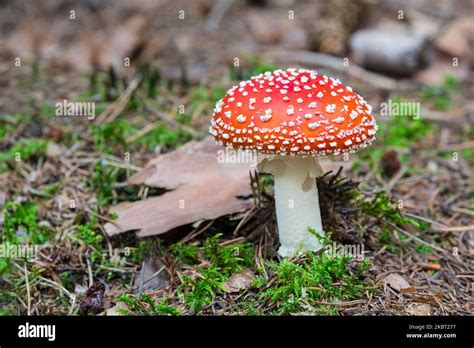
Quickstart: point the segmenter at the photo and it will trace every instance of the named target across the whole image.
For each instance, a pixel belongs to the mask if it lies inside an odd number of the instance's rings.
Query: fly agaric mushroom
[[[372,143],[377,129],[375,121],[371,114],[371,108],[362,97],[336,79],[305,69],[288,69],[261,74],[239,84],[230,89],[216,105],[211,121],[210,132],[216,139],[218,143],[231,149],[253,151],[265,155],[265,159],[259,164],[259,171],[273,174],[278,231],[280,242],[279,254],[284,257],[293,256],[297,252],[316,251],[322,248],[318,238],[310,233],[308,228],[314,229],[320,236],[324,236],[321,219],[317,187],[315,178],[323,173],[318,161],[319,157],[355,151]]]

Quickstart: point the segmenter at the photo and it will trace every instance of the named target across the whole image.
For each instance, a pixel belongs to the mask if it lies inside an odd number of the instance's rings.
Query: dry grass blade
[[[120,96],[114,103],[108,105],[106,109],[99,115],[96,122],[99,123],[110,122],[116,119],[126,106],[132,94],[137,88],[141,81],[141,76],[136,76],[129,84],[125,90]]]

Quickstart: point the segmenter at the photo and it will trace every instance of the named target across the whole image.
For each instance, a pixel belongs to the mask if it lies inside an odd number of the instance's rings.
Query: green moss
[[[0,258],[0,276],[5,274],[9,272],[11,269],[11,259],[9,258]]]
[[[262,301],[267,301],[275,307],[274,314],[286,314],[302,312],[312,308],[326,311],[326,307],[322,306],[317,302],[335,302],[359,299],[367,285],[363,275],[369,264],[368,260],[364,260],[355,271],[351,271],[348,266],[350,257],[333,257],[324,253],[319,254],[308,252],[305,259],[298,263],[285,259],[280,262],[270,261],[266,264],[276,279],[271,286],[262,291],[259,296]],[[254,285],[260,288],[265,288],[268,284],[262,276],[254,280]]]
[[[204,243],[204,255],[211,263],[213,265],[219,268],[222,273],[229,275],[241,270],[243,266],[249,267],[253,265],[253,251],[251,243],[239,243],[227,246],[219,245],[222,234],[217,234],[209,238],[208,237]]]
[[[0,316],[9,316],[18,315],[17,310],[17,308],[19,304],[14,292],[0,290]]]
[[[220,244],[221,233],[206,239],[203,243],[202,249],[195,245],[189,245],[179,242],[171,245],[167,249],[181,264],[190,264],[194,265],[198,262],[205,264],[205,266],[197,266],[193,269],[200,276],[193,278],[185,274],[181,274],[183,282],[177,289],[177,293],[181,297],[184,304],[194,313],[199,313],[205,306],[210,305],[217,295],[223,292],[223,283],[232,275],[240,271],[245,267],[253,268],[253,245],[250,243],[242,243],[225,246]],[[175,315],[180,314],[179,310],[173,307],[166,302],[161,302],[156,306],[151,303],[150,297],[143,297],[137,298],[130,295],[125,295],[116,299],[124,303],[128,306],[128,310],[122,311],[123,314],[132,315],[168,314]],[[142,303],[146,303],[146,310]]]
[[[432,253],[434,251],[431,247],[424,244],[419,244],[418,242],[418,246],[416,248],[417,253],[424,254],[428,253]]]
[[[436,152],[440,157],[447,160],[453,160],[455,153],[460,158],[465,160],[469,165],[474,165],[474,148],[468,148],[457,151],[451,150],[447,151],[440,149]],[[474,138],[474,126],[471,125],[464,129],[460,135],[462,141],[467,142]]]
[[[437,127],[427,122],[420,118],[416,119],[408,117],[392,117],[388,123],[383,127],[381,133],[377,136],[385,147],[410,147],[413,143],[423,139]]]
[[[4,219],[3,226],[3,231],[0,235],[0,243],[21,245],[32,244],[43,244],[47,242],[51,236],[52,232],[49,228],[39,223],[37,213],[37,205],[32,202],[7,202],[4,207],[0,208],[0,212]],[[11,258],[0,258],[0,275],[9,271],[11,266]]]
[[[87,181],[88,186],[96,193],[99,208],[104,210],[112,204],[117,202],[141,200],[140,191],[140,186],[128,186],[122,187],[117,183],[126,182],[131,174],[131,170],[123,168],[119,168],[111,165],[105,160],[94,163],[91,173]],[[147,195],[150,197],[158,194],[162,190],[155,188],[150,188]]]
[[[474,164],[474,149],[470,148],[472,149],[465,149],[461,151],[460,156],[462,158],[467,161],[470,165]]]
[[[62,286],[68,290],[73,292],[76,284],[76,280],[73,278],[75,278],[71,272],[67,271],[59,274],[59,277],[61,281]]]
[[[361,204],[363,213],[392,223],[398,225],[402,226],[408,224],[413,226],[418,229],[428,229],[429,227],[426,222],[421,221],[406,217],[401,214],[399,210],[384,190],[380,189],[375,191],[375,195],[369,199],[364,198],[361,196],[358,197],[363,199]]]
[[[259,309],[259,305],[261,305],[261,303],[257,298],[253,297],[249,299],[244,299],[240,302],[238,303],[234,309],[236,312],[242,315],[251,316],[260,316],[264,314],[260,308]]]
[[[218,101],[224,97],[227,90],[226,86],[221,84],[217,84],[213,86],[209,86],[202,84],[195,87],[191,87],[188,93],[190,101],[189,107],[191,111],[190,114],[198,107],[204,104],[214,105]]]
[[[459,84],[456,78],[451,75],[447,75],[444,80],[440,85],[430,85],[423,88],[420,93],[420,97],[428,101],[431,101],[436,108],[443,111],[446,111],[451,109],[453,105],[452,99],[453,95],[459,91]]]
[[[108,165],[107,161],[99,161],[93,166],[91,174],[88,180],[89,187],[95,191],[99,207],[103,210],[113,203],[123,201],[135,201],[141,199],[138,195],[139,191],[139,187],[135,186],[117,187],[117,183],[126,181],[131,173],[130,170],[122,168],[118,168],[114,166]]]
[[[148,295],[144,294],[140,295],[138,298],[133,295],[127,294],[116,297],[116,301],[125,305],[128,309],[123,308],[119,308],[118,311],[120,314],[128,316],[140,315],[144,315],[148,316],[153,315],[167,315],[176,316],[181,315],[181,312],[176,308],[168,304],[168,299],[166,298],[162,299],[158,304],[155,299]]]
[[[45,187],[42,191],[42,195],[49,198],[58,193],[62,185],[62,180],[58,181],[60,182],[56,182]]]
[[[184,298],[184,302],[194,314],[200,312],[204,306],[211,304],[217,293],[223,291],[222,283],[229,277],[222,273],[221,273],[218,267],[212,266],[208,268],[199,268],[195,270],[202,276],[197,279],[193,279],[186,275],[182,276],[184,281],[185,282],[178,287],[178,293]]]
[[[370,170],[374,172],[378,171],[379,165],[384,153],[387,148],[397,148],[404,149],[411,148],[417,142],[421,141],[437,130],[437,126],[431,123],[426,121],[414,114],[412,115],[392,115],[388,121],[379,123],[379,129],[377,133],[377,141],[371,147],[359,152],[353,164],[352,169],[356,172],[360,171],[362,161],[367,162]],[[400,162],[408,164],[410,158],[409,154],[400,154]],[[404,102],[402,98],[397,97],[392,104],[398,104]],[[402,108],[397,109],[402,110]]]
[[[78,225],[77,228],[76,236],[83,242],[88,246],[91,246],[97,249],[100,249],[100,244],[103,240],[103,236],[97,232],[98,227],[97,224],[97,218],[93,217],[90,221],[83,225]]]
[[[191,134],[185,130],[173,130],[163,125],[157,125],[154,129],[142,137],[139,137],[132,145],[143,145],[150,151],[154,150],[158,146],[162,146],[166,149],[172,149],[178,147],[178,146],[187,142],[192,138]]]
[[[242,293],[243,297],[230,308],[228,312],[249,315],[276,314],[287,314],[303,312],[309,309],[316,313],[327,314],[338,314],[337,307],[317,302],[336,303],[360,298],[364,292],[372,289],[367,283],[364,274],[370,262],[366,259],[357,264],[350,264],[350,257],[323,253],[308,252],[305,256],[294,260],[286,259],[280,261],[265,261],[266,273],[261,268],[251,283],[251,287]],[[221,234],[205,239],[201,246],[178,243],[172,245],[167,249],[182,263],[194,264],[192,275],[180,273],[180,278],[184,281],[178,287],[176,292],[191,314],[199,314],[215,301],[218,296],[224,293],[223,283],[231,276],[241,271],[245,267],[255,270],[253,255],[253,245],[249,243],[241,243],[227,246],[220,243]],[[147,297],[136,298],[130,294],[116,298],[127,305],[127,309],[119,311],[126,315],[156,315],[157,311],[154,300]],[[163,309],[158,312],[165,314],[177,314],[175,307],[165,302]],[[322,241],[329,243],[329,239]]]
[[[162,124],[158,124],[154,129],[142,136],[131,142],[127,142],[127,138],[136,134],[140,130],[125,119],[119,119],[111,122],[92,126],[91,131],[93,141],[98,150],[105,153],[116,154],[123,156],[123,152],[136,150],[138,146],[144,146],[149,151],[153,151],[157,146],[161,146],[167,149],[172,149],[192,139],[191,134],[184,130],[173,130]]]
[[[431,132],[435,130],[436,126],[422,119],[422,115],[418,115],[414,114],[410,115],[400,115],[396,114],[391,116],[388,122],[382,123],[377,136],[379,143],[386,147],[410,147],[412,143],[420,140],[426,137]],[[400,105],[405,102],[402,98],[398,97],[394,99],[393,104],[397,104]],[[403,110],[404,108],[398,106],[397,110]]]
[[[11,148],[6,151],[0,152],[0,172],[5,172],[8,168],[7,163],[15,161],[22,161],[41,158],[45,156],[48,141],[43,139],[37,138],[31,138],[29,139],[22,139],[15,143]]]
[[[226,246],[219,245],[220,233],[207,239],[204,243],[204,251],[203,256],[210,265],[207,267],[198,267],[194,270],[201,275],[195,279],[183,274],[184,283],[178,287],[178,292],[183,298],[186,305],[195,313],[200,312],[205,305],[210,305],[217,294],[223,291],[222,284],[232,275],[240,271],[245,267],[253,267],[253,246],[248,243],[242,243]]]
[[[96,196],[98,201],[98,205],[102,208],[108,205],[113,201],[114,197],[114,183],[117,182],[119,168],[114,168],[108,167],[105,163],[101,162],[97,162],[93,169],[90,177],[88,181],[91,188],[96,192]]]
[[[26,118],[25,115],[21,114],[10,114],[6,115],[0,115],[0,142],[5,140],[9,134],[15,130],[17,125],[19,124],[21,119]]]
[[[38,206],[32,202],[7,202],[5,206],[0,210],[3,214],[4,221],[3,228],[3,232],[0,236],[0,241],[18,244],[24,244],[28,243],[35,244],[41,244],[46,243],[49,238],[51,231],[46,227],[39,224],[37,214]]]
[[[170,245],[170,251],[176,258],[180,263],[187,264],[193,264],[197,261],[198,257],[199,250],[198,246],[189,244],[190,245],[180,242]]]
[[[381,222],[390,223],[388,224],[378,224],[377,229],[379,233],[378,237],[380,242],[390,251],[394,253],[398,252],[400,248],[405,246],[413,240],[404,234],[399,234],[399,240],[395,242],[393,234],[393,228],[389,225],[392,224],[404,228],[409,225],[420,231],[424,231],[429,230],[430,226],[426,222],[403,216],[396,205],[384,190],[378,190],[372,198],[364,198],[363,196],[359,196],[360,203],[358,203],[361,208],[363,214],[379,219]],[[431,248],[423,244],[417,242],[413,242],[418,251],[422,253],[431,252]]]
[[[93,141],[98,150],[102,152],[110,153],[114,153],[114,149],[119,145],[125,148],[126,144],[126,138],[132,134],[136,133],[136,129],[132,126],[128,120],[124,119],[118,119],[111,122],[100,124],[92,125],[91,129],[91,133]]]

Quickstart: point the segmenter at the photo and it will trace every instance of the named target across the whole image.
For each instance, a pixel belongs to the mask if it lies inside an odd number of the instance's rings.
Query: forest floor
[[[442,148],[443,128],[422,118],[408,122],[399,117],[381,124],[381,134],[374,146],[348,159],[350,178],[332,173],[319,180],[324,225],[336,243],[364,246],[363,259],[321,253],[280,261],[276,255],[274,210],[271,179],[263,176],[258,199],[261,203],[237,234],[233,233],[242,216],[224,217],[193,227],[175,229],[166,235],[139,240],[129,234],[110,238],[103,231],[103,225],[116,217],[108,209],[122,201],[135,201],[161,192],[127,185],[127,179],[158,153],[167,152],[194,138],[201,138],[213,105],[226,89],[221,86],[169,86],[162,80],[155,91],[150,91],[147,75],[122,111],[127,116],[106,123],[89,125],[73,120],[58,120],[46,97],[59,91],[62,99],[93,98],[103,111],[123,90],[113,85],[112,73],[99,75],[90,79],[62,79],[76,82],[72,87],[40,72],[38,77],[27,75],[7,79],[17,83],[23,100],[27,95],[32,99],[17,101],[11,96],[11,105],[30,105],[22,111],[2,116],[2,186],[3,243],[28,243],[41,245],[38,258],[26,262],[11,259],[1,263],[3,314],[58,314],[99,313],[119,303],[122,310],[145,314],[161,313],[238,314],[312,313],[325,314],[470,314],[472,265],[473,257],[469,252],[468,233],[472,227],[474,213],[471,170],[474,159],[472,149],[463,150],[465,142],[473,136],[472,125],[453,134]],[[177,118],[174,128],[158,118],[151,128],[148,106],[154,96],[159,93],[162,110],[169,115],[173,103],[189,105],[190,112]],[[123,157],[126,152],[134,153],[132,163]],[[456,95],[463,92],[450,86]]]
[[[21,68],[5,70],[0,76],[2,110],[0,120],[0,245],[36,245],[35,258],[0,258],[0,315],[113,315],[278,315],[471,315],[474,305],[474,244],[472,236],[474,229],[474,134],[472,106],[473,77],[462,84],[448,74],[440,84],[420,86],[413,80],[414,88],[386,91],[363,81],[351,80],[351,86],[374,106],[389,98],[396,103],[413,102],[422,104],[421,118],[414,115],[375,116],[380,128],[374,145],[351,156],[326,159],[328,173],[318,180],[324,228],[329,234],[322,251],[285,259],[278,257],[272,179],[269,175],[252,175],[254,205],[249,210],[175,228],[163,234],[142,238],[131,232],[110,236],[103,227],[119,218],[114,208],[124,202],[136,202],[163,194],[166,189],[130,184],[128,180],[159,155],[172,152],[192,140],[200,141],[206,137],[213,106],[229,88],[243,79],[281,66],[257,55],[250,54],[242,58],[238,68],[221,64],[196,81],[182,69],[175,77],[160,65],[141,63],[132,75],[112,68],[83,73],[45,62],[27,62]],[[56,103],[63,100],[95,103],[95,118],[57,116]],[[346,252],[351,248],[358,253],[360,257],[353,257]]]

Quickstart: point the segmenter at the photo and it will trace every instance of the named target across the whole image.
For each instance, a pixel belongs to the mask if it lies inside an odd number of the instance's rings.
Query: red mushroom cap
[[[352,152],[368,145],[374,140],[377,126],[371,114],[371,106],[360,96],[337,80],[306,69],[288,69],[261,74],[239,84],[230,89],[216,105],[211,122],[210,132],[220,144],[233,149],[252,150],[265,154],[286,155],[301,155],[322,156],[344,152]]]

